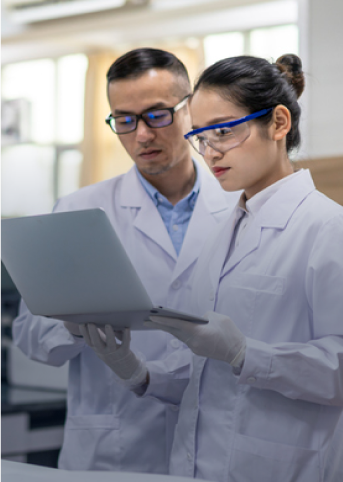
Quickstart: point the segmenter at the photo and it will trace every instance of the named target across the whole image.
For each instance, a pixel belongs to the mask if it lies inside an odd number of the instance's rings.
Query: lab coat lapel
[[[198,172],[201,172],[201,185],[198,197],[184,240],[179,256],[177,265],[173,274],[172,282],[191,266],[198,258],[202,249],[206,239],[217,225],[218,221],[213,214],[228,210],[228,202],[223,193],[218,188],[217,181],[205,172],[200,170],[198,165]]]
[[[255,220],[250,227],[248,233],[241,244],[237,247],[236,247],[228,261],[224,267],[222,274],[224,275],[235,267],[244,258],[250,254],[254,251],[259,247],[261,238],[262,226]]]
[[[218,285],[222,270],[232,238],[235,226],[242,214],[241,210],[237,206],[227,221],[223,222],[221,228],[218,232],[217,238],[218,242],[216,244],[212,243],[212,252],[208,252],[208,259],[203,261],[208,264],[209,272],[209,276],[211,283],[212,290],[215,290]]]
[[[305,170],[285,184],[265,203],[257,214],[241,244],[235,249],[232,255],[224,267],[222,274],[223,276],[230,271],[247,256],[249,255],[259,247],[262,235],[262,230],[265,228],[284,230],[291,217],[298,207],[303,201],[315,188],[309,170]]]
[[[172,259],[177,260],[177,254],[161,217],[157,209],[152,200],[145,190],[138,178],[134,166],[123,179],[122,191],[120,201],[122,207],[133,207],[137,208],[137,213],[133,223],[134,229],[137,229],[161,247]]]

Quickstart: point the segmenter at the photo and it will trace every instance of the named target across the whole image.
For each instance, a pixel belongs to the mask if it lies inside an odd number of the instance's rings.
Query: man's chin
[[[173,167],[169,164],[165,166],[158,165],[144,166],[137,166],[139,170],[142,174],[145,174],[151,176],[155,176],[160,175],[168,171]]]

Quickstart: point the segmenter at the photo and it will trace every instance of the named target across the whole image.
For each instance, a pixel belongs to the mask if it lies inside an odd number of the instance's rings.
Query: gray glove
[[[78,337],[82,337],[82,335],[79,329],[79,324],[73,322],[65,321],[64,320],[64,325],[67,330],[73,335]]]
[[[104,331],[93,324],[80,324],[80,331],[87,345],[93,349],[96,354],[119,378],[122,384],[132,389],[143,384],[147,381],[148,372],[144,362],[137,358],[135,354],[130,349],[131,334],[129,328],[115,333],[111,325],[106,325]],[[116,335],[121,340],[120,344],[116,339]]]
[[[204,317],[209,320],[208,324],[197,324],[184,320],[155,316],[150,317],[151,322],[145,322],[144,326],[166,331],[173,335],[183,342],[197,355],[224,361],[235,367],[241,367],[245,357],[246,342],[246,338],[229,317],[213,312],[207,312]]]

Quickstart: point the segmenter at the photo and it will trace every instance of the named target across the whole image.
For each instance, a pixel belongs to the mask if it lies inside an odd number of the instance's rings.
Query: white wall
[[[302,157],[309,158],[343,156],[343,29],[342,25],[343,17],[343,0],[299,0],[300,55],[303,59],[307,83],[303,100],[303,136]]]

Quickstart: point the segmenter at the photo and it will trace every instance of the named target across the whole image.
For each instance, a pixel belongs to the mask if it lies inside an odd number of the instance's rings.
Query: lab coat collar
[[[143,204],[147,194],[138,177],[136,172],[135,165],[123,176],[123,179],[120,197],[120,205],[123,207],[142,207],[142,202]]]
[[[139,230],[159,245],[173,259],[177,262],[173,278],[174,280],[183,273],[199,256],[203,243],[204,239],[217,223],[212,214],[228,210],[228,201],[224,192],[220,188],[216,179],[204,170],[198,162],[194,160],[196,165],[200,183],[200,189],[198,197],[179,256],[177,254],[159,213],[152,200],[147,194],[138,177],[134,167],[124,176],[120,196],[120,204],[123,208],[128,207],[132,207],[139,208],[133,224],[135,228]]]
[[[215,217],[215,214],[224,211],[231,212],[233,205],[229,206],[225,192],[219,189],[218,182],[215,178],[198,165],[198,172],[201,172],[201,185],[199,194],[186,234],[179,256],[178,262],[173,275],[171,282],[177,278],[193,264],[198,258],[207,237],[219,222]]]
[[[269,198],[256,216],[257,221],[259,221],[261,227],[267,227],[284,229],[294,212],[300,204],[309,194],[315,190],[315,186],[312,179],[309,169],[303,169],[283,184],[280,188],[273,196]],[[278,205],[278,209],[274,209],[274,205]]]
[[[315,190],[315,187],[311,176],[309,170],[304,170],[288,182],[282,185],[278,191],[270,198],[266,202],[256,214],[255,218],[241,244],[233,251],[232,255],[222,270],[224,261],[228,251],[232,237],[235,225],[241,214],[241,208],[237,206],[230,218],[221,231],[218,236],[218,243],[216,246],[216,252],[210,266],[210,276],[213,287],[217,286],[220,275],[226,274],[247,256],[258,248],[261,238],[262,228],[284,229],[297,208],[309,194]]]
[[[161,217],[153,201],[144,188],[137,175],[134,165],[123,177],[123,181],[120,196],[120,205],[124,208],[137,208],[137,214],[133,222],[133,226],[156,243],[175,261],[177,260],[177,254]]]

